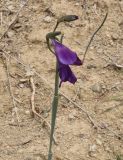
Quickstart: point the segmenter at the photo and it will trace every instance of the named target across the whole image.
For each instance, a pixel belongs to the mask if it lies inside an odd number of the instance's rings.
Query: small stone
[[[111,36],[109,32],[106,33],[107,38],[110,38]]]
[[[74,111],[68,115],[68,118],[70,121],[75,119],[77,113],[75,112],[77,111]]]
[[[79,3],[75,3],[75,6],[79,6],[80,4]]]
[[[22,83],[20,83],[19,86],[20,88],[24,88],[24,84]]]
[[[94,46],[90,46],[90,50],[93,50],[94,48]]]
[[[97,137],[100,139],[103,137],[99,134]]]
[[[89,151],[90,152],[95,152],[97,148],[96,144],[94,144],[90,146]]]
[[[89,65],[87,65],[87,69],[97,68],[95,65],[91,64]]]
[[[9,5],[7,8],[11,11],[14,11],[14,6],[13,5]]]
[[[101,129],[104,129],[108,127],[108,124],[104,123],[101,123],[100,126]]]
[[[68,118],[70,121],[74,119],[75,118],[73,114],[69,114]]]
[[[97,154],[96,154],[92,152],[88,154],[90,155],[88,156],[93,157],[97,157]]]
[[[102,145],[102,142],[98,139],[96,139],[97,146],[98,145]]]
[[[99,83],[95,84],[91,87],[91,88],[93,92],[100,93],[102,92],[102,85]]]
[[[7,34],[9,38],[10,38],[14,36],[14,32],[13,31],[9,31]]]
[[[90,156],[88,155],[85,156],[88,158],[90,158]]]
[[[114,33],[112,36],[112,40],[114,41],[118,39],[119,37],[117,33]]]
[[[20,82],[23,83],[28,82],[28,79],[22,79],[24,78],[20,79]]]
[[[52,18],[50,16],[47,16],[44,18],[44,22],[49,23],[51,22]]]
[[[28,110],[26,110],[25,113],[26,115],[30,115],[30,111]]]
[[[17,96],[19,95],[19,91],[17,90],[13,93]]]
[[[81,134],[81,133],[77,136],[79,136],[79,138],[83,139],[85,136],[85,134]]]
[[[11,28],[15,29],[19,29],[23,26],[19,23],[17,23]]]

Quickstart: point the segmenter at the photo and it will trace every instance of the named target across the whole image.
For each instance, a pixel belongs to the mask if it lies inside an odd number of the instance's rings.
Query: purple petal
[[[75,65],[79,66],[83,64],[83,63],[79,58],[77,55],[77,60],[72,64]]]
[[[69,65],[76,63],[77,60],[78,62],[77,54],[76,53],[72,51],[68,48],[62,44],[55,40],[52,40],[52,43],[54,47],[55,53],[58,59],[58,61],[62,63],[62,64]]]
[[[59,61],[59,75],[61,80],[60,85],[61,87],[61,83],[64,82],[68,81],[73,84],[77,81],[77,79],[74,74],[71,70],[69,66],[67,65],[61,64]]]

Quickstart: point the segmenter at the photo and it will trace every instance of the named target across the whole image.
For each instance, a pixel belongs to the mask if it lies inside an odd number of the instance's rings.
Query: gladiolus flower
[[[75,84],[75,83],[77,80],[76,76],[74,74],[69,66],[70,65],[74,65],[78,66],[82,65],[82,62],[79,58],[76,53],[72,51],[68,48],[59,42],[54,39],[52,39],[52,44],[54,48],[55,53],[58,63],[58,68],[59,76],[61,80],[60,85],[61,87],[62,82],[64,82],[68,81],[73,84]]]

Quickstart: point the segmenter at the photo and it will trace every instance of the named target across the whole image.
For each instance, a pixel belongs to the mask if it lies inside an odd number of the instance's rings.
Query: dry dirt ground
[[[39,117],[32,114],[31,105],[31,101],[32,91],[31,84],[35,84],[35,106],[37,113],[43,117],[49,124],[51,113],[47,111],[50,107],[52,101],[55,70],[55,57],[48,51],[45,39],[47,33],[52,31],[58,17],[68,14],[75,14],[79,16],[79,20],[71,23],[63,23],[59,26],[59,30],[63,31],[65,35],[64,44],[76,52],[82,60],[84,52],[92,34],[101,23],[107,11],[109,12],[107,20],[102,28],[95,37],[89,49],[84,65],[80,67],[72,67],[78,78],[77,84],[73,85],[69,83],[64,83],[60,89],[61,94],[60,97],[55,134],[57,145],[54,145],[54,160],[121,160],[123,153],[123,65],[123,0],[52,0],[30,0],[25,4],[25,0],[0,0],[0,88],[0,160],[46,160],[47,156],[49,141],[49,126]],[[97,128],[93,126],[89,118],[85,112],[89,114]]]

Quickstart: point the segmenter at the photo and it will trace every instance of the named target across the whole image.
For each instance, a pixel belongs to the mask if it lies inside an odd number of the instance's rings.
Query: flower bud
[[[74,15],[68,15],[64,16],[59,19],[58,18],[58,23],[63,22],[70,22],[78,19],[78,16]]]
[[[62,33],[59,31],[56,32],[51,32],[46,35],[46,36],[47,41],[49,39],[56,39],[54,38]]]

